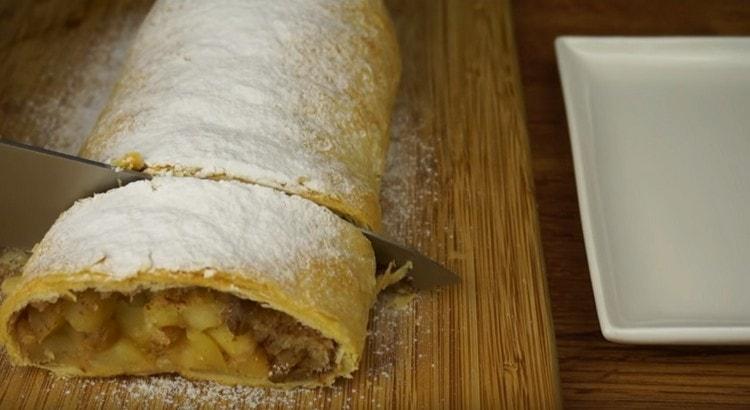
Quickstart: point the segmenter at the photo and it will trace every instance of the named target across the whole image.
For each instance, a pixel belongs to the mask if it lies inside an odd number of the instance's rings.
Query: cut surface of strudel
[[[80,201],[61,215],[33,252],[21,275],[4,283],[5,298],[0,309],[0,334],[13,363],[47,368],[59,374],[83,376],[139,375],[170,373],[233,384],[264,385],[283,387],[328,385],[338,376],[348,376],[356,369],[364,346],[369,310],[384,283],[396,280],[399,272],[375,277],[375,262],[371,245],[358,229],[313,202],[272,189],[233,181],[215,181],[184,177],[157,177],[149,181],[139,181]]]
[[[388,126],[400,71],[398,50],[391,23],[381,0],[197,0],[173,1],[161,0],[156,3],[138,33],[113,94],[81,153],[84,157],[150,173],[238,180],[276,188],[302,196],[329,208],[362,227],[377,229],[380,224],[379,193],[388,140]]]

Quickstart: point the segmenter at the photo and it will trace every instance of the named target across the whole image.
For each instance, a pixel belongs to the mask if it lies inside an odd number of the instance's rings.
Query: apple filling
[[[83,373],[100,374],[137,373],[141,374],[175,372],[179,370],[262,378],[267,377],[274,383],[318,378],[333,369],[337,344],[332,340],[324,337],[317,331],[301,324],[289,315],[231,295],[207,289],[193,287],[153,291],[141,291],[131,295],[116,293],[103,293],[87,290],[75,294],[75,300],[61,298],[54,302],[35,302],[24,308],[16,317],[14,325],[15,335],[25,355],[39,365],[78,367]]]

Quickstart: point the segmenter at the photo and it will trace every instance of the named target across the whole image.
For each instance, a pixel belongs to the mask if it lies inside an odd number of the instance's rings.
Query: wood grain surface
[[[509,5],[506,1],[418,0],[388,1],[397,28],[404,62],[404,72],[394,127],[394,147],[384,185],[385,224],[390,235],[413,245],[457,271],[462,278],[461,285],[422,294],[402,313],[391,311],[375,315],[365,357],[353,380],[341,380],[332,389],[302,390],[280,396],[270,392],[258,393],[258,400],[234,402],[231,395],[218,394],[210,404],[178,391],[146,396],[133,380],[59,380],[40,370],[10,367],[5,357],[0,358],[0,408],[117,408],[250,407],[339,408],[558,408],[560,403],[556,356],[533,193],[533,183]],[[75,132],[87,132],[108,92],[122,54],[101,52],[98,40],[115,36],[115,42],[128,41],[150,1],[124,1],[49,0],[0,2],[0,137],[75,151]]]
[[[554,37],[565,34],[598,35],[750,35],[750,3],[744,0],[520,0],[514,3],[514,16],[525,96],[543,243],[556,333],[563,399],[568,408],[663,408],[667,407],[724,408],[750,408],[750,347],[657,347],[621,345],[607,342],[600,335],[582,237],[565,113],[553,48]]]

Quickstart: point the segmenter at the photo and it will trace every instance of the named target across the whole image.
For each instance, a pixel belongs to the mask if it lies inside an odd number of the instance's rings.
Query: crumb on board
[[[22,249],[6,247],[0,247],[0,289],[0,302],[2,301],[3,295],[9,292],[15,284],[20,276],[23,266],[30,256],[30,252]]]
[[[121,169],[137,171],[142,171],[146,166],[144,160],[142,156],[139,152],[128,152],[123,156],[113,161],[113,165]]]

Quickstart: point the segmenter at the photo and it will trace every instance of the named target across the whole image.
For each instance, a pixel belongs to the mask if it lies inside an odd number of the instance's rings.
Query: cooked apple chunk
[[[192,329],[186,330],[186,343],[183,344],[181,363],[184,367],[192,369],[209,370],[225,370],[226,364],[223,355],[216,342],[200,330]]]
[[[140,291],[133,294],[103,293],[87,290],[53,302],[37,302],[26,307],[15,316],[14,329],[25,354],[38,364],[74,366],[85,373],[90,369],[105,369],[114,374],[124,371],[147,374],[185,370],[251,377],[269,377],[274,382],[283,382],[305,377],[322,376],[333,368],[336,344],[316,331],[301,324],[288,315],[262,306],[255,302],[211,290],[193,287],[169,289],[154,292]]]
[[[197,293],[190,293],[187,298],[182,311],[182,317],[190,328],[200,331],[217,327],[223,324],[222,313],[224,308],[224,304],[207,294]]]
[[[251,353],[255,350],[256,346],[255,340],[247,334],[239,335],[233,334],[226,326],[222,326],[206,331],[209,335],[221,348],[225,352],[229,355],[235,357]]]
[[[66,303],[63,312],[65,319],[76,331],[87,333],[94,332],[102,326],[104,322],[110,318],[116,306],[115,301],[106,295],[100,295],[94,292],[89,291],[78,294],[74,303]]]

